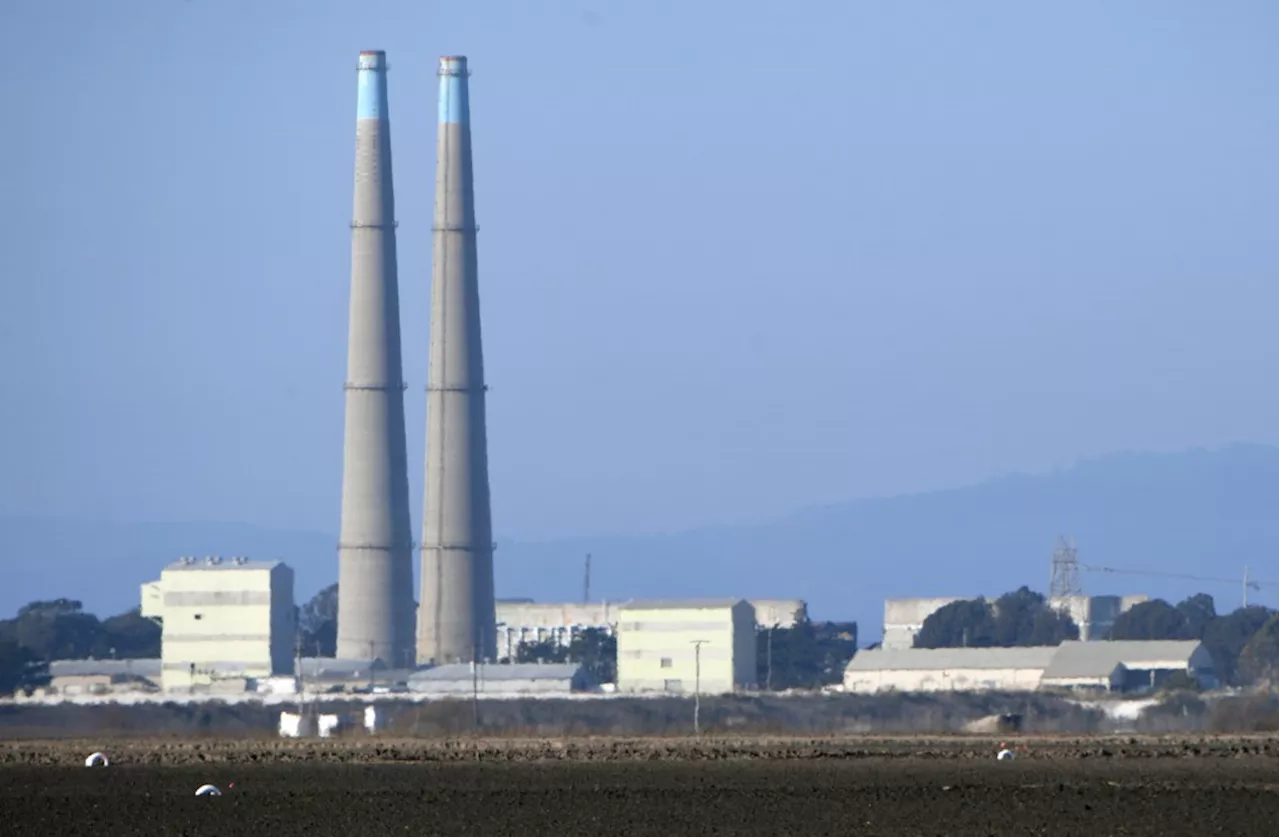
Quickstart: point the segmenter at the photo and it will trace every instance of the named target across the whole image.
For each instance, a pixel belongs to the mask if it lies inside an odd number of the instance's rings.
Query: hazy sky
[[[495,524],[500,538],[652,531],[767,517],[810,503],[942,487],[1122,449],[1166,449],[1277,437],[1277,7],[1275,2],[971,2],[500,0],[443,3],[304,0],[5,0],[0,5],[0,91],[8,117],[0,137],[0,349],[7,360],[0,418],[0,511],[138,520],[231,520],[336,531],[339,506],[357,51],[388,51],[415,521],[422,474],[437,56],[470,57]]]

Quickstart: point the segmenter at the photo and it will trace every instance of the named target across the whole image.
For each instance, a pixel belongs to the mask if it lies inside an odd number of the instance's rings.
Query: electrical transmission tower
[[[1066,536],[1059,538],[1053,554],[1049,594],[1050,598],[1082,595],[1082,590],[1079,578],[1080,567],[1074,538]]]

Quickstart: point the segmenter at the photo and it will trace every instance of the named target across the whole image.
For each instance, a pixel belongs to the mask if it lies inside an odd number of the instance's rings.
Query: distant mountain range
[[[1081,574],[1086,593],[1143,593],[1177,600],[1199,590],[1213,594],[1224,611],[1241,604],[1243,566],[1271,586],[1249,591],[1251,600],[1276,606],[1280,450],[1270,445],[1245,444],[1172,454],[1120,454],[1084,461],[1072,468],[1051,473],[1009,476],[954,490],[854,501],[810,509],[761,524],[715,527],[662,536],[611,536],[499,545],[495,563],[499,596],[528,596],[544,602],[581,599],[584,555],[592,553],[592,598],[723,596],[806,599],[815,618],[859,620],[864,641],[877,638],[885,597],[998,594],[1025,584],[1042,591],[1047,587],[1054,539],[1062,533],[1075,536],[1082,565],[1147,571],[1164,575],[1125,575],[1088,571]],[[38,598],[75,597],[101,616],[135,606],[140,584],[155,578],[164,564],[177,556],[215,554],[281,558],[296,569],[299,603],[336,578],[336,538],[329,534],[220,523],[116,523],[0,516],[1,615],[11,614],[23,603]],[[1172,577],[1179,575],[1224,579],[1220,583]]]

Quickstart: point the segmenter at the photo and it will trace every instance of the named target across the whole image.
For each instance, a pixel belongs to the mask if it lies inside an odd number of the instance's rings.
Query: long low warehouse
[[[1179,672],[1207,688],[1216,684],[1211,657],[1200,641],[1139,641],[1065,642],[1058,646],[998,648],[875,649],[858,652],[845,669],[844,690],[851,693],[957,691],[1031,691],[1039,689],[1088,689],[1112,691],[1137,691],[1158,687]]]

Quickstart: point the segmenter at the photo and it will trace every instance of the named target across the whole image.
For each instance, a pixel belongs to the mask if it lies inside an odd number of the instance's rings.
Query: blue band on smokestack
[[[438,74],[440,79],[439,86],[439,124],[469,124],[469,102],[467,78],[467,59],[462,56],[447,56],[440,59]]]
[[[385,51],[364,51],[359,54],[358,76],[357,119],[385,120],[388,115],[386,81],[386,68]]]

